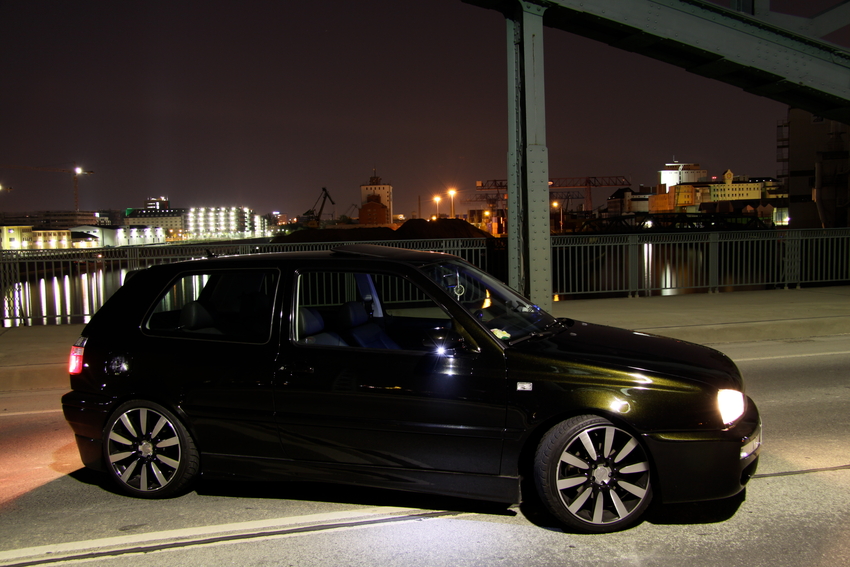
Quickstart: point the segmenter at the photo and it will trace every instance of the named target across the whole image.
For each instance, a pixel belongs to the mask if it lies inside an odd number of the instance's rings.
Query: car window
[[[546,331],[558,323],[556,319],[488,274],[468,264],[458,261],[450,261],[422,266],[421,271],[444,290],[451,297],[494,335],[502,341],[514,342]]]
[[[212,270],[206,272],[182,274],[171,283],[155,305],[143,326],[149,334],[175,336],[205,340],[227,340],[249,342],[266,342],[270,333],[277,277],[277,271],[257,270]]]
[[[429,348],[428,336],[436,329],[451,330],[452,322],[449,315],[430,296],[409,280],[396,274],[354,272],[317,272],[299,273],[297,287],[297,306],[293,332],[294,340],[300,345],[412,350],[423,351]]]

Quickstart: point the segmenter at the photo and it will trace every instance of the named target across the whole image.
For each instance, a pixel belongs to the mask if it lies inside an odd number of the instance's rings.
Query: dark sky
[[[421,196],[423,214],[433,214],[432,196],[454,186],[464,195],[473,195],[475,180],[506,178],[507,100],[505,20],[500,14],[453,0],[204,1],[154,0],[92,1],[0,0],[0,164],[72,168],[75,162],[96,174],[80,179],[80,209],[142,207],[147,196],[168,196],[173,206],[247,206],[262,214],[276,210],[296,216],[311,208],[325,186],[337,204],[325,212],[348,213],[373,171],[394,187],[395,213],[416,214]],[[785,106],[638,55],[546,27],[545,44],[548,149],[552,177],[626,175],[637,185],[657,183],[657,171],[670,160],[699,162],[714,175],[731,168],[737,175],[770,176],[776,175],[776,123],[787,115]],[[70,174],[0,169],[0,184],[14,190],[0,193],[0,212],[73,208],[73,183]],[[599,205],[607,190],[593,196]]]

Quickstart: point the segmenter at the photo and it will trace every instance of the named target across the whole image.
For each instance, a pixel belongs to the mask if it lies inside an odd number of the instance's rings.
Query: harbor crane
[[[332,205],[336,205],[325,187],[323,187],[317,200],[313,207],[302,215],[306,220],[306,225],[311,228],[320,228],[321,218],[323,210],[328,199]],[[316,211],[316,207],[319,206],[317,213]],[[321,200],[321,205],[318,204]]]
[[[78,180],[81,175],[89,175],[95,173],[92,171],[88,171],[78,166],[71,169],[56,167],[44,167],[20,165],[0,165],[0,169],[12,169],[34,171],[42,171],[64,173],[69,173],[73,175],[74,183],[74,210],[79,212],[78,184]]]

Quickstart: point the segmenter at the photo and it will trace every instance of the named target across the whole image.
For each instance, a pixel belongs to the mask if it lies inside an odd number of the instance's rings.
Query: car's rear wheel
[[[149,401],[133,400],[121,405],[111,416],[105,428],[104,443],[105,459],[109,473],[122,490],[134,496],[146,498],[165,498],[181,492],[195,479],[199,470],[199,456],[192,437],[176,416],[161,405]]]
[[[538,446],[534,466],[534,476],[539,495],[549,511],[571,529],[591,533],[604,533],[623,529],[635,523],[650,503],[652,496],[650,479],[651,469],[647,454],[636,437],[599,416],[583,415],[562,422],[547,432]]]

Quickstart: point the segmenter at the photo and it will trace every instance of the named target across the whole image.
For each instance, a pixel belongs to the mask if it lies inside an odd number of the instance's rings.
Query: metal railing
[[[674,294],[689,290],[713,291],[773,287],[796,287],[806,284],[850,282],[850,229],[801,230],[612,235],[584,234],[551,237],[553,294],[592,296],[600,294],[633,295]],[[297,244],[218,244],[66,250],[1,251],[0,256],[0,287],[3,299],[3,326],[85,322],[121,285],[127,272],[152,265],[217,255],[330,249],[353,241]],[[506,281],[507,251],[503,239],[439,239],[367,242],[396,247],[447,252],[459,256]]]
[[[738,231],[695,233],[557,236],[552,238],[553,293],[557,295],[615,293],[632,295],[671,294],[689,290],[713,291],[770,287],[798,287],[803,284],[850,282],[850,229],[807,229],[803,230]]]
[[[127,272],[155,265],[205,257],[275,252],[328,250],[338,246],[355,242],[322,242],[293,244],[269,243],[209,243],[201,245],[187,245],[51,250],[0,251],[0,291],[2,295],[2,326],[85,323],[122,284]],[[454,239],[356,242],[358,244],[376,244],[403,248],[446,252],[457,255],[486,270],[493,268],[492,253],[493,243],[479,238],[469,239]]]

